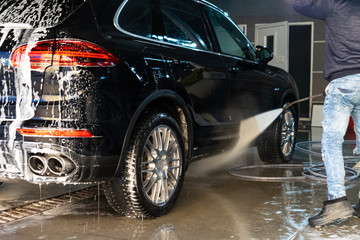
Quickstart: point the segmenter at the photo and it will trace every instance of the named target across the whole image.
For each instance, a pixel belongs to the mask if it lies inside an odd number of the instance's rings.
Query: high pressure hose
[[[309,178],[320,181],[326,181],[326,177],[325,168],[324,164],[320,164],[318,165],[310,166],[307,170],[303,172],[303,176],[304,175],[308,178]],[[313,156],[317,156],[320,157],[323,155],[319,152],[313,151],[309,149],[304,147],[304,145],[311,146],[309,145],[317,144],[321,144],[321,142],[319,141],[308,141],[304,142],[300,142],[296,144],[296,149],[297,149],[302,152],[310,154]],[[353,168],[347,167],[345,167],[345,171],[346,175],[345,177],[345,181],[350,181],[355,179],[359,177],[359,175],[358,171]],[[344,161],[345,165],[347,165],[353,163],[355,163],[350,160],[357,160],[354,162],[358,162],[359,157],[357,156],[343,156]],[[344,143],[347,144],[354,144],[357,143],[353,140],[345,140]]]
[[[324,164],[314,165],[307,167],[302,164],[265,164],[261,165],[256,165],[235,167],[228,170],[228,173],[233,176],[241,179],[250,181],[273,182],[303,181],[309,179],[322,182],[326,182],[326,176]],[[296,149],[303,152],[310,154],[314,156],[320,156],[321,158],[321,153],[320,153],[304,148],[303,145],[308,144],[317,144],[321,142],[317,141],[313,141],[311,142],[300,142],[296,144]],[[349,167],[345,167],[345,183],[356,179],[359,177],[359,173],[354,169]],[[271,175],[271,172],[275,172],[280,169],[284,169],[282,176],[257,176],[249,174],[250,173],[263,174],[267,175]],[[357,157],[344,156],[345,164],[352,164],[351,160],[353,160]],[[344,143],[353,143],[353,141],[348,140]],[[298,172],[298,175],[293,176],[293,172]]]
[[[243,180],[253,181],[266,182],[279,182],[298,181],[302,181],[306,179],[306,176],[304,175],[293,176],[292,171],[288,169],[294,169],[299,168],[303,169],[303,164],[265,164],[263,165],[257,165],[245,166],[235,167],[228,170],[228,173],[233,176],[239,178]],[[281,169],[284,168],[283,176],[260,176],[250,175],[249,172],[255,172],[260,174],[265,171],[272,171],[275,169]]]
[[[309,100],[314,98],[321,97],[326,95],[326,92],[323,92],[323,93],[307,97],[294,101],[289,104],[287,104],[284,108],[283,106],[283,111],[290,107],[291,106],[295,104]]]
[[[324,172],[325,170],[324,164],[319,164],[321,165],[317,165],[309,167],[308,170],[303,172],[303,175],[310,179],[312,179],[318,181],[326,181],[326,175],[321,172]],[[359,176],[357,171],[349,167],[345,167],[345,171],[346,175],[345,178],[345,182],[347,182],[355,179]]]
[[[325,169],[323,164],[317,165],[312,166],[306,169],[302,164],[265,164],[263,165],[257,165],[236,167],[229,169],[228,173],[233,176],[241,179],[250,181],[271,182],[281,182],[298,181],[302,181],[308,179],[319,181],[326,182],[326,175],[323,173]],[[259,173],[266,169],[281,169],[281,167],[285,169],[283,176],[256,176],[247,174],[250,170],[254,170]],[[360,176],[357,171],[349,167],[345,167],[345,174],[346,172],[345,183],[356,179]],[[301,175],[296,175],[294,176],[291,169],[295,169],[297,168],[302,169]],[[247,173],[241,173],[245,171]]]

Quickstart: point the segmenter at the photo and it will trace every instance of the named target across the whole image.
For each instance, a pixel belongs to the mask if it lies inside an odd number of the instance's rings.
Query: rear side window
[[[127,2],[121,10],[118,20],[118,25],[124,30],[131,33],[145,37],[186,47],[201,49],[210,49],[210,43],[205,26],[203,23],[202,15],[203,15],[197,3],[187,0],[133,0]]]
[[[256,58],[255,52],[252,45],[248,40],[234,24],[228,18],[218,11],[209,7],[204,7],[207,13],[211,24],[218,40],[219,45],[222,53],[223,53],[250,60],[255,60]]]
[[[210,45],[205,26],[204,25],[202,17],[202,13],[199,7],[195,2],[186,0],[178,1],[180,0],[160,0],[161,12],[161,17],[163,21],[166,33],[165,38],[166,41],[179,45],[193,48],[204,49],[210,49]]]
[[[55,25],[61,22],[67,17],[86,0],[35,0],[0,0],[0,24],[10,23],[27,24],[33,27],[50,27]]]
[[[152,8],[150,0],[133,0],[135,1],[130,1],[126,4],[122,10],[118,20],[118,23],[121,28],[131,33],[146,37],[151,37],[152,31]]]

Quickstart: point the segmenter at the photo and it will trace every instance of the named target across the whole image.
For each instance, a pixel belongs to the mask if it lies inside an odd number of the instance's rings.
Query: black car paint
[[[56,101],[38,101],[34,118],[23,122],[24,127],[67,127],[90,129],[96,137],[89,139],[33,137],[21,137],[18,133],[16,138],[26,150],[35,147],[39,149],[48,148],[64,153],[78,165],[75,175],[67,177],[64,181],[68,183],[105,180],[121,173],[124,154],[133,129],[143,112],[150,108],[165,109],[182,119],[183,137],[189,140],[186,144],[186,152],[187,165],[194,159],[230,146],[238,137],[237,130],[242,119],[267,110],[280,107],[287,101],[297,100],[296,85],[291,77],[284,71],[268,66],[262,69],[256,61],[251,62],[231,56],[220,54],[217,44],[211,35],[212,51],[190,49],[167,43],[128,34],[119,30],[114,24],[114,17],[120,5],[119,1],[99,1],[91,0],[84,3],[60,24],[46,29],[40,40],[45,39],[79,39],[97,44],[115,55],[121,60],[117,66],[101,68],[85,67],[77,67],[77,73],[70,76],[68,89],[82,89],[81,94],[73,94],[76,98]],[[71,67],[47,67],[44,75],[38,76],[40,72],[32,72],[32,81],[42,81],[44,88],[38,90],[41,95],[59,95],[58,75],[64,76],[70,72]],[[28,178],[31,182],[59,182],[58,178]],[[205,5],[215,7],[207,3],[200,1],[200,6]],[[9,123],[2,123],[4,129]],[[33,30],[24,30],[25,34]]]

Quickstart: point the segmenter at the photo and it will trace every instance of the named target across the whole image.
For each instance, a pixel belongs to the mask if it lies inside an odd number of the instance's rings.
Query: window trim
[[[206,27],[210,29],[211,33],[208,32],[212,46],[215,42],[216,46],[216,51],[207,50],[203,49],[188,47],[179,45],[150,38],[145,37],[140,35],[129,32],[124,29],[119,25],[118,20],[122,10],[125,6],[130,0],[124,0],[116,11],[113,19],[113,23],[116,29],[125,34],[139,39],[148,41],[156,44],[167,45],[174,47],[177,47],[191,50],[196,51],[208,53],[215,55],[234,58],[239,60],[257,64],[259,61],[252,61],[248,59],[240,58],[240,57],[224,53],[220,51],[218,40],[210,23],[207,15],[203,12],[203,16],[205,17],[205,21]],[[214,5],[206,1],[198,0],[192,0],[195,2],[202,5],[201,7],[208,7],[213,9],[217,11],[221,14],[228,18],[233,25],[244,35],[247,40],[249,41],[245,35],[241,31],[238,27],[229,17],[224,14],[224,12]],[[254,50],[255,52],[255,48],[251,45]],[[214,46],[211,47],[214,48]]]

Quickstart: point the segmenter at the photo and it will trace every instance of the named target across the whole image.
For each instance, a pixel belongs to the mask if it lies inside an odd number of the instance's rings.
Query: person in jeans
[[[328,201],[324,201],[322,210],[316,216],[309,218],[309,224],[314,227],[337,222],[339,220],[346,220],[354,214],[357,215],[360,213],[354,211],[346,196],[344,179],[345,175],[343,154],[342,153],[342,145],[349,121],[351,115],[354,121],[354,128],[356,133],[360,133],[360,18],[360,0],[293,0],[293,8],[301,14],[309,17],[319,19],[324,21],[326,25],[326,56],[324,70],[324,78],[330,82],[327,88],[323,111],[323,117],[322,154],[327,176]],[[357,138],[357,143],[353,153],[360,154],[360,138]]]

